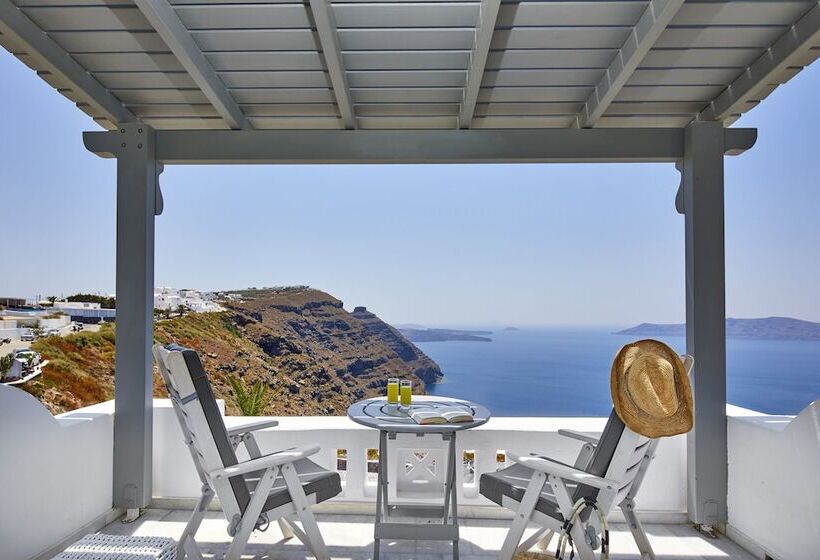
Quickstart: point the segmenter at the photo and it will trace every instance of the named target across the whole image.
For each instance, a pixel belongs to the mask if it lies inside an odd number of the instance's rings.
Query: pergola
[[[153,288],[154,280],[154,221],[163,209],[158,178],[165,164],[260,163],[391,163],[674,162],[683,176],[675,203],[685,222],[687,352],[697,357],[694,381],[697,420],[688,440],[688,513],[693,522],[712,525],[726,520],[727,480],[723,157],[752,147],[756,130],[725,128],[820,55],[820,2],[798,0],[522,0],[330,0],[0,0],[0,43],[108,131],[85,133],[85,146],[98,155],[117,158],[117,335],[114,455],[114,506],[132,509],[148,506],[151,496]]]

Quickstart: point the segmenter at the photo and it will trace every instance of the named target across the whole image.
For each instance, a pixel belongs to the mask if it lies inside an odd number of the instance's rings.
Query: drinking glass
[[[387,402],[390,404],[397,404],[399,401],[399,378],[389,378],[387,385]]]
[[[409,380],[402,380],[400,384],[401,405],[404,407],[410,407],[412,400],[412,382]]]

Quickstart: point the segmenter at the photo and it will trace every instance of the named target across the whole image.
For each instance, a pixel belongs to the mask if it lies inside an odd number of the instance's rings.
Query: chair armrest
[[[594,446],[599,443],[599,438],[597,437],[587,435],[576,431],[563,429],[559,429],[557,433],[562,436],[577,440],[586,443],[590,444]]]
[[[317,445],[306,447],[296,447],[287,449],[242,462],[236,465],[220,469],[216,469],[208,473],[210,477],[216,480],[245,474],[256,471],[263,470],[289,463],[302,459],[317,453],[321,448]]]
[[[520,456],[509,451],[507,454],[514,462],[550,475],[554,475],[565,480],[571,481],[604,490],[615,491],[618,489],[618,483],[612,480],[597,476],[568,465],[551,460],[543,457],[531,456]]]
[[[279,422],[276,420],[267,420],[255,421],[228,429],[226,430],[229,437],[239,436],[248,433],[271,427],[278,426]]]

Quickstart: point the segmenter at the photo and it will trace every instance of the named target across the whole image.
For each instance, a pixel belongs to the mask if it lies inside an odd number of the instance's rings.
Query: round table
[[[380,431],[376,514],[374,532],[374,560],[379,559],[380,539],[409,540],[422,539],[451,541],[453,545],[453,558],[458,559],[458,543],[459,537],[457,507],[456,468],[456,436],[457,432],[480,426],[490,419],[490,411],[484,406],[464,400],[437,396],[414,396],[410,409],[388,404],[385,397],[367,399],[357,402],[350,406],[347,412],[350,419],[360,424]],[[419,436],[438,433],[448,444],[448,456],[441,524],[422,524],[389,522],[387,440],[396,438],[396,434],[415,434]],[[474,417],[472,422],[419,425],[408,416],[411,411],[421,409],[433,409],[458,407],[467,409]]]

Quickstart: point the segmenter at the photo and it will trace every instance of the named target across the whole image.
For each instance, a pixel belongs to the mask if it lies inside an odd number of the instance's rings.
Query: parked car
[[[74,332],[78,332],[83,330],[84,328],[84,324],[76,321],[71,323],[71,330]]]
[[[0,344],[7,344],[11,342],[11,338],[4,338],[0,339]]]
[[[49,329],[46,334],[46,336],[60,336],[60,331],[57,329]]]
[[[34,341],[36,337],[33,331],[29,330],[24,332],[21,335],[21,341]]]

